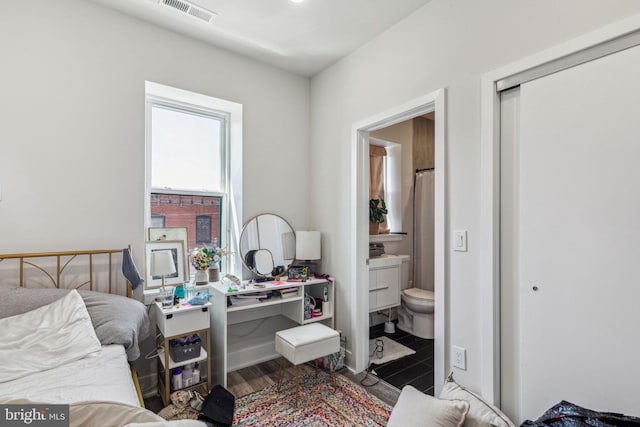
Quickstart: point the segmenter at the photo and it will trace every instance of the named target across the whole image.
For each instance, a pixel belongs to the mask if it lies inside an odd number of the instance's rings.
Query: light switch
[[[459,251],[466,252],[467,250],[467,231],[465,230],[457,230],[453,232],[454,234],[454,251]]]

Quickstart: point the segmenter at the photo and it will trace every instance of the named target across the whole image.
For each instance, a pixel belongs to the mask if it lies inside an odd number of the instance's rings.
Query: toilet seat
[[[413,298],[421,300],[427,300],[434,301],[434,292],[417,288],[409,288],[404,290],[403,291],[404,295]]]

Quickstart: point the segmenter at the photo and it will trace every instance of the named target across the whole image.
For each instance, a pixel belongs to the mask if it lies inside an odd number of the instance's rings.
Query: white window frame
[[[402,213],[402,176],[401,172],[402,146],[401,144],[377,138],[370,137],[369,141],[371,145],[385,147],[388,152],[383,161],[383,176],[385,192],[385,203],[388,210],[387,219],[392,232],[403,232]],[[384,241],[402,240],[402,235],[374,235],[369,238],[372,241],[386,240]]]
[[[144,220],[145,236],[151,220],[150,196],[152,192],[161,193],[212,196],[222,197],[220,223],[220,246],[227,248],[232,255],[224,258],[221,271],[238,275],[241,270],[242,263],[234,254],[238,253],[237,245],[242,217],[242,105],[237,103],[148,81],[145,84],[145,112],[146,116],[145,139],[145,216]],[[152,188],[151,183],[151,154],[152,148],[151,125],[152,106],[159,106],[195,114],[221,119],[223,123],[221,134],[222,178],[223,192],[205,192]]]

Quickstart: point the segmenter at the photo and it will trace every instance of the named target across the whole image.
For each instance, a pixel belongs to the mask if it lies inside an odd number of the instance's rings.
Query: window
[[[204,244],[211,245],[214,241],[212,235],[212,216],[208,215],[197,215],[196,218],[196,243],[200,244]]]
[[[163,215],[152,214],[151,217],[150,227],[165,227],[165,216]]]
[[[370,186],[375,186],[381,190],[384,197],[388,213],[386,217],[386,224],[391,232],[402,232],[402,187],[401,170],[402,148],[401,144],[374,138],[370,138],[370,153],[378,153],[380,165],[375,171],[370,170],[370,180],[378,183],[370,183]],[[379,193],[374,194],[370,192],[370,197],[375,198],[379,197]],[[376,176],[372,176],[375,172]]]
[[[238,104],[153,83],[146,82],[146,109],[147,173],[146,196],[147,203],[145,224],[149,227],[186,227],[188,235],[188,250],[216,243],[234,252],[235,247],[230,224],[237,222],[237,218],[241,216],[237,201],[242,192],[231,193],[232,181],[241,189],[241,182],[241,148],[232,148],[230,129],[238,121]],[[223,260],[223,268],[233,273],[235,264],[234,260]],[[233,216],[230,207],[234,205]]]

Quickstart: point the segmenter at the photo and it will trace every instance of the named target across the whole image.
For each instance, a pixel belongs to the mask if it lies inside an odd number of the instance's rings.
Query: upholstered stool
[[[330,355],[329,360],[329,368],[332,381],[335,384],[334,374],[335,362],[332,355],[340,350],[340,340],[339,333],[333,329],[321,323],[313,323],[296,327],[276,332],[275,343],[275,350],[295,366],[296,388],[295,401],[296,407],[298,403],[299,379],[299,365],[306,362],[325,356]],[[284,372],[284,360],[281,364],[281,368],[278,381],[278,392],[280,389]]]

